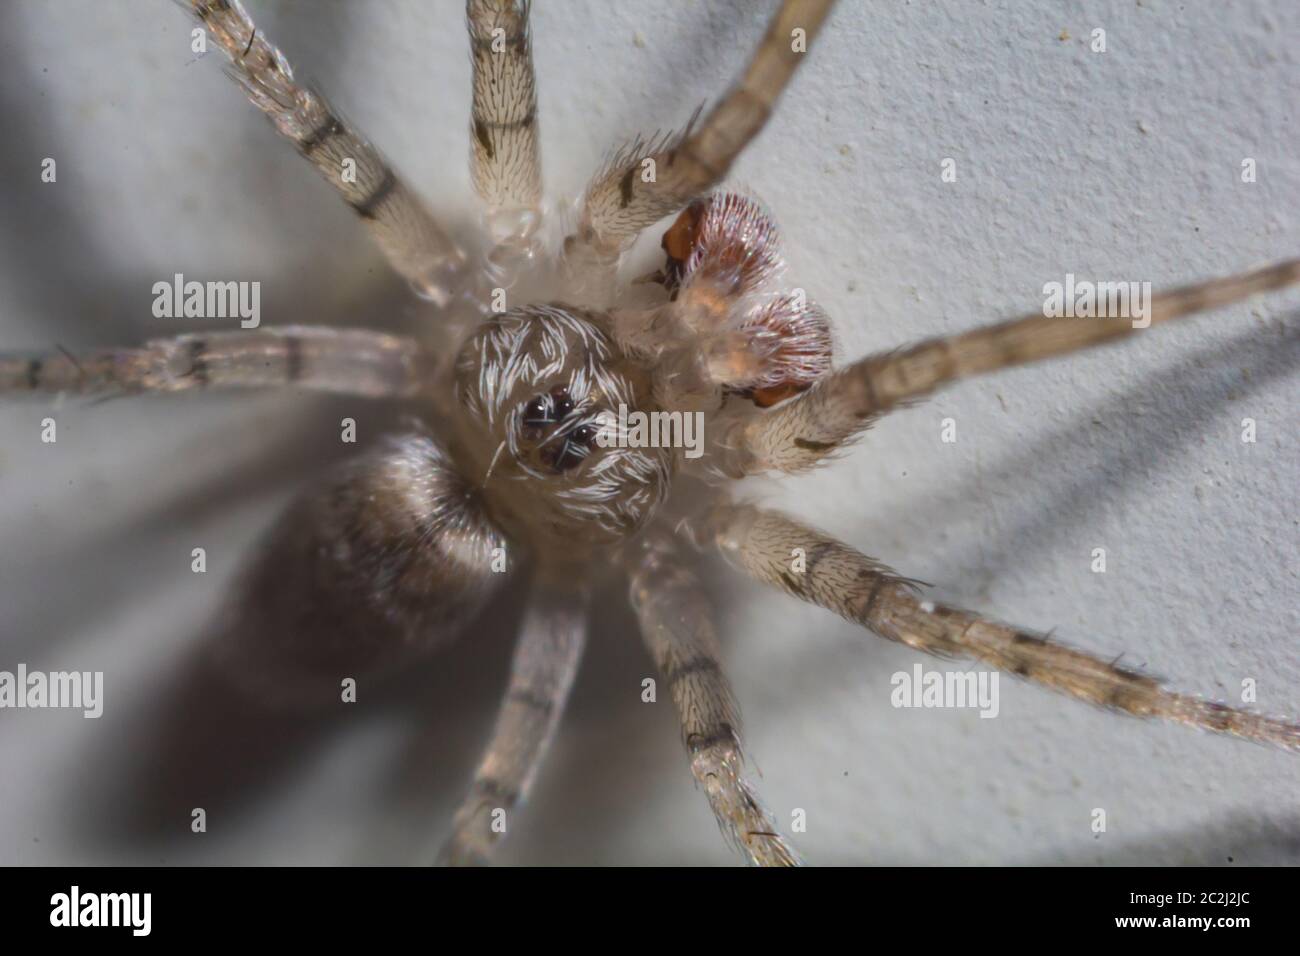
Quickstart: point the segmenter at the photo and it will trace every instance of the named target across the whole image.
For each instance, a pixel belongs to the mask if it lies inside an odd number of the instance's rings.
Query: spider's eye
[[[535,446],[538,460],[549,469],[557,473],[567,472],[578,465],[586,458],[595,442],[597,430],[587,423],[572,427],[572,421],[577,405],[566,385],[560,384],[551,388],[547,393],[535,396],[525,405],[520,420],[520,436],[526,443]]]
[[[526,405],[521,420],[521,431],[524,438],[529,441],[539,441],[545,433],[546,429],[555,424],[556,420],[553,413],[552,404],[546,396],[537,396]]]
[[[584,424],[577,427],[566,436],[559,436],[542,447],[539,456],[543,462],[556,471],[562,473],[570,470],[585,460],[594,445],[597,431],[593,426]]]
[[[557,385],[550,391],[550,397],[553,403],[557,419],[562,419],[566,417],[573,411],[575,404],[569,393],[567,386]]]
[[[529,425],[550,423],[554,421],[550,414],[550,403],[545,396],[537,396],[526,405],[524,416],[524,422]]]

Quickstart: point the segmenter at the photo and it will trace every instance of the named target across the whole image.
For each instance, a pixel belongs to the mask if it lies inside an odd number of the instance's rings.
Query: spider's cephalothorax
[[[643,366],[625,357],[604,330],[602,318],[586,310],[557,305],[528,307],[490,319],[463,345],[457,365],[457,397],[465,415],[460,421],[460,436],[481,468],[483,495],[491,514],[509,530],[539,534],[545,544],[567,543],[567,556],[574,557],[574,546],[612,544],[644,526],[668,492],[674,463],[670,448],[606,447],[596,439],[619,410],[653,411],[650,378]]]
[[[399,436],[328,474],[273,527],[225,610],[225,657],[253,690],[285,687],[285,674],[311,675],[303,694],[335,704],[340,681],[448,639],[467,624],[510,570],[528,568],[533,586],[496,727],[444,849],[450,863],[488,860],[535,776],[582,657],[590,592],[606,575],[622,573],[648,649],[676,706],[692,769],[725,835],[754,863],[785,865],[796,860],[746,774],[737,705],[721,665],[707,597],[691,569],[692,547],[714,549],[748,575],[920,652],[975,660],[1083,701],[1300,750],[1300,725],[1171,691],[1108,655],[1091,654],[920,596],[918,585],[846,544],[779,513],[730,500],[722,479],[808,470],[834,457],[881,417],[962,379],[1126,338],[1137,331],[1300,281],[1300,262],[1288,262],[1156,295],[1141,326],[1115,314],[1083,319],[1033,314],[863,358],[832,371],[829,320],[799,289],[781,288],[775,225],[757,201],[715,189],[772,113],[778,97],[818,39],[831,0],[784,0],[736,87],[680,135],[637,140],[612,155],[587,188],[575,228],[550,258],[541,241],[544,205],[527,0],[467,0],[474,87],[470,135],[474,187],[484,203],[484,253],[478,270],[415,192],[320,95],[296,82],[286,59],[235,0],[191,0],[191,7],[249,98],[358,215],[396,271],[439,308],[422,338],[304,326],[186,335],[88,354],[0,355],[0,392],[111,393],[281,386],[415,401],[436,417],[436,433]],[[702,461],[658,444],[600,440],[627,413],[708,418]],[[524,266],[577,305],[535,305],[490,316],[487,294],[509,288]],[[640,233],[665,221],[666,265],[654,283],[625,284],[621,261]],[[688,499],[681,489],[688,466],[712,493]]]

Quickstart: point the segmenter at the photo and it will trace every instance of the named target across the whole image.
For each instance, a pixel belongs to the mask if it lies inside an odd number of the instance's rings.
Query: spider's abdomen
[[[505,554],[505,540],[476,506],[471,489],[432,440],[420,434],[390,439],[382,450],[336,467],[323,482],[297,500],[271,529],[218,623],[212,646],[222,670],[237,684],[270,704],[337,703],[343,678],[362,679],[452,638],[475,614],[505,575],[494,573]]]
[[[531,306],[500,315],[481,327],[463,347],[457,365],[458,402],[465,413],[461,436],[481,471],[481,489],[490,512],[505,526],[545,548],[549,542],[570,548],[614,543],[642,526],[666,496],[672,473],[672,452],[662,448],[607,447],[602,435],[620,412],[641,409],[652,401],[648,378],[640,367],[623,356],[607,335],[602,315],[566,306]]]

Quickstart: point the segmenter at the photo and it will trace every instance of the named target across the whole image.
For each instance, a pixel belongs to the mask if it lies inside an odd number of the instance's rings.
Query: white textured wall
[[[1177,284],[1300,253],[1299,7],[1291,2],[934,3],[844,3],[763,135],[734,171],[780,217],[793,277],[829,308],[847,357],[1037,308],[1043,283],[1073,274]],[[381,704],[372,699],[329,727],[244,726],[182,680],[186,657],[241,553],[299,477],[338,452],[337,419],[354,413],[369,436],[393,416],[345,401],[251,396],[62,404],[57,446],[35,440],[47,404],[0,405],[0,665],[107,670],[106,716],[0,711],[0,862],[423,861],[440,839],[489,726],[509,647],[508,627],[495,621]],[[1132,345],[966,384],[882,423],[846,458],[816,475],[752,488],[964,604],[1162,673],[1184,689],[1231,697],[1252,676],[1265,710],[1300,711],[1295,490],[1299,295],[1290,292],[1142,337]],[[0,5],[0,348],[87,347],[179,331],[149,314],[151,283],[174,274],[263,280],[263,320],[389,324],[416,319],[348,213],[229,86],[215,54],[190,64],[187,19],[169,3],[11,2]],[[916,658],[821,612],[718,575],[727,664],[747,714],[747,740],[773,810],[806,809],[809,829],[795,841],[812,863],[1300,862],[1300,762],[1286,755],[1173,727],[1125,721],[1007,679],[998,716],[891,708],[889,678]],[[513,862],[730,862],[701,795],[693,790],[669,705],[639,703],[639,682],[649,671],[630,621],[613,600],[600,613],[569,718],[503,859]],[[725,87],[761,35],[768,3],[552,2],[535,15],[545,167],[554,196],[573,196],[606,147],[630,133],[671,127]],[[474,216],[467,176],[468,62],[457,3],[252,3],[261,25],[451,220]],[[190,836],[185,807],[209,808],[209,833]],[[189,549],[208,547],[209,574],[189,573]],[[58,159],[58,184],[37,182],[42,157]],[[1108,549],[1107,574],[1089,572],[1092,548]],[[957,419],[958,443],[939,442],[943,417]],[[940,183],[941,158],[956,158],[957,183]],[[1242,158],[1257,159],[1258,183],[1240,182]],[[1245,416],[1258,421],[1257,444],[1238,440]],[[1108,52],[1089,52],[1092,28],[1106,29]],[[1089,830],[1093,807],[1109,814],[1104,836]]]

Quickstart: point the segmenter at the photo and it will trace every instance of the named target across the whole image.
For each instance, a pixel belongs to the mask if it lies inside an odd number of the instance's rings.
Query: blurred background
[[[89,721],[72,711],[0,711],[0,863],[423,863],[433,858],[488,735],[507,667],[518,602],[502,601],[452,649],[327,719],[259,715],[195,669],[204,629],[258,535],[300,485],[355,448],[338,442],[339,418],[356,417],[363,445],[399,425],[411,408],[290,394],[0,401],[0,669],[105,671],[104,717]],[[791,274],[834,318],[844,359],[1040,308],[1044,283],[1075,276],[1178,284],[1300,254],[1299,7],[1285,0],[1185,5],[1155,0],[1031,5],[955,2],[842,4],[766,130],[732,175],[768,202],[783,229]],[[1243,678],[1256,680],[1261,710],[1300,712],[1296,409],[1300,403],[1300,293],[1291,291],[1066,361],[965,384],[883,422],[832,467],[794,480],[753,482],[746,492],[783,506],[935,588],[933,594],[1165,675],[1179,688],[1238,701]],[[0,349],[89,348],[190,331],[199,320],[153,319],[151,285],[172,278],[261,280],[263,326],[293,322],[401,329],[436,320],[391,277],[349,212],[222,75],[221,54],[194,55],[186,13],[167,2],[7,1],[0,15]],[[766,800],[785,830],[798,807],[809,823],[793,842],[812,864],[1300,863],[1300,760],[1251,745],[1109,715],[1006,678],[996,720],[969,710],[895,710],[889,678],[919,658],[825,614],[709,566],[728,668],[745,712],[747,745]],[[506,864],[734,863],[689,772],[669,699],[642,704],[640,681],[653,672],[617,587],[596,608],[589,652],[555,746],[500,858]],[[762,34],[770,4],[555,0],[533,14],[544,164],[551,199],[573,198],[609,147],[634,135],[677,126],[731,82]],[[458,2],[292,2],[249,2],[255,21],[458,229],[477,216],[468,176],[469,64]],[[57,418],[57,444],[38,440],[44,417]],[[207,810],[207,833],[190,833],[191,808]],[[192,548],[206,548],[208,573],[190,572]],[[43,158],[57,160],[57,183],[40,182]],[[1090,572],[1095,547],[1107,549],[1107,573]],[[1240,442],[1244,417],[1257,421],[1257,443]],[[958,442],[941,442],[942,419],[955,419]],[[1092,832],[1093,808],[1106,810],[1107,832]],[[955,159],[956,182],[940,181],[943,159]],[[1246,157],[1256,160],[1257,182],[1241,182]],[[640,246],[648,264],[659,232]]]

